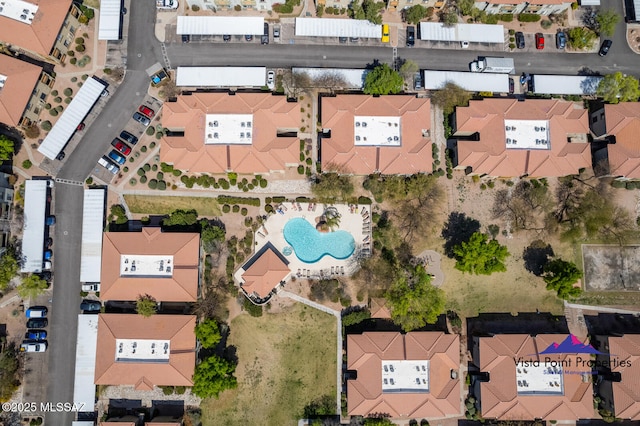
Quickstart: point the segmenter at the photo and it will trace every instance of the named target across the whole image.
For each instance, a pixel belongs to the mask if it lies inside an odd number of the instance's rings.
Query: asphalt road
[[[58,183],[56,187],[56,213],[58,220],[55,231],[54,284],[48,357],[50,365],[47,393],[47,402],[72,402],[80,286],[79,282],[83,193],[82,187]],[[142,102],[150,81],[144,70],[157,62],[163,63],[160,45],[153,33],[155,18],[155,2],[151,0],[137,0],[128,5],[129,23],[127,34],[127,71],[124,81],[111,97],[98,118],[86,131],[83,140],[73,152],[68,154],[63,167],[57,177],[82,182],[90,173],[113,139],[129,120],[132,112]],[[264,46],[256,44],[246,45],[215,43],[167,44],[167,52],[173,67],[193,65],[206,66],[249,66],[284,67],[297,66],[316,67],[361,68],[376,61],[392,62],[392,49],[387,46],[374,47],[362,46],[275,44]],[[551,53],[551,45],[546,52],[498,54],[515,58],[517,72],[576,74],[586,68],[594,72],[605,73],[620,71],[639,76],[638,57],[631,52],[626,43],[623,24],[619,24],[609,56],[601,58],[596,54]],[[467,70],[469,61],[487,53],[482,51],[453,51],[417,48],[398,48],[398,58],[414,60],[421,68],[449,70]],[[47,413],[47,425],[69,426],[74,418],[75,413]],[[623,14],[621,1],[610,5]]]

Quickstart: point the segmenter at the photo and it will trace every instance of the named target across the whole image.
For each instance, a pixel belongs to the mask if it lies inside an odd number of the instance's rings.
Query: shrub
[[[522,13],[518,15],[518,21],[523,22],[537,22],[541,20],[541,16],[537,14],[534,14]]]
[[[145,183],[147,182],[148,178],[144,175],[143,174],[140,178],[140,183],[144,184]]]
[[[71,57],[70,62],[71,65],[76,65],[77,61],[78,60],[74,57]]]
[[[358,198],[358,204],[363,204],[370,205],[372,204],[372,200],[369,198],[367,197],[361,196],[359,197]]]
[[[153,141],[149,144],[149,148],[151,149],[155,148],[156,144],[156,143],[157,142]]]
[[[625,188],[625,182],[623,181],[618,180],[614,180],[611,182],[611,186],[615,188]]]
[[[166,190],[167,185],[165,181],[163,180],[159,180],[157,184],[157,189],[160,190]]]
[[[70,104],[72,100],[72,98],[71,97],[67,97],[64,99],[64,103],[66,104]]]
[[[305,167],[303,165],[299,165],[297,168],[298,174],[303,175],[304,175],[305,171]]]
[[[266,214],[267,213],[272,213],[274,210],[273,206],[270,204],[266,204],[264,209],[265,209]]]
[[[513,20],[513,14],[503,14],[500,16],[500,20],[504,22],[512,22]]]
[[[161,131],[159,132],[157,132],[155,136],[156,138],[156,139],[160,140],[163,136],[165,134]]]
[[[126,165],[124,168],[123,166],[123,171],[124,173],[128,173],[129,169]]]
[[[164,176],[165,175],[161,172],[159,172],[158,171],[157,176],[158,181],[163,180]]]
[[[157,164],[153,164],[155,165],[152,165],[151,170],[155,172],[155,170],[156,172],[158,168]]]
[[[60,103],[62,102],[62,98],[60,97],[56,97],[52,100],[56,103]]]
[[[246,216],[248,213],[248,209],[243,207],[240,211],[240,212],[242,216]]]
[[[52,127],[52,125],[50,121],[47,120],[43,122],[40,125],[41,128],[46,131],[50,131]]]
[[[235,5],[234,8],[234,10],[238,12],[242,10],[242,7],[239,5]]]
[[[509,45],[509,49],[513,50],[513,49],[517,48],[516,47],[515,43],[510,43]]]
[[[552,26],[552,22],[549,20],[545,19],[540,22],[541,26],[543,29],[547,29],[551,27]]]
[[[150,179],[148,183],[148,187],[151,189],[156,189],[158,184],[158,181],[155,179]]]
[[[228,204],[224,204],[226,205],[223,205],[222,209],[223,213],[229,213],[231,209],[231,208]]]
[[[196,5],[192,5],[191,8],[192,11],[197,12],[200,10],[200,7]]]
[[[173,175],[177,177],[182,175],[182,171],[177,169],[174,169],[172,172]]]
[[[50,109],[49,111],[50,115],[55,117],[55,116],[59,115],[58,111],[55,109]]]
[[[219,195],[217,199],[219,203],[229,204],[233,204],[246,205],[258,207],[260,206],[260,198],[238,197],[229,196],[223,195]],[[275,196],[274,199],[275,202]]]
[[[82,80],[84,81],[88,79],[88,74],[83,74],[81,77]]]
[[[28,159],[27,159],[22,162],[22,168],[26,170],[31,168],[32,166],[32,162]]]
[[[46,103],[44,106],[44,107],[46,110],[50,110],[52,106],[51,105],[50,103]]]
[[[146,131],[146,134],[150,136],[154,134],[155,133],[155,129],[152,127],[148,127]]]
[[[237,213],[241,210],[240,209],[239,205],[233,205],[232,210],[233,213]]]
[[[75,43],[78,44],[84,44],[84,39],[81,37],[79,37],[75,39]]]
[[[69,80],[72,82],[77,82],[77,77],[73,77]]]
[[[151,167],[149,163],[147,163],[143,165],[143,168],[145,171],[146,172],[150,171]]]
[[[146,144],[144,147],[143,145],[140,149],[140,151],[144,153],[145,152],[147,152],[147,149]]]
[[[262,188],[266,188],[268,184],[267,180],[260,180],[259,186]]]
[[[65,96],[69,97],[73,95],[73,90],[70,88],[65,88],[63,92]]]
[[[140,176],[144,176],[145,174],[145,170],[142,168],[141,168],[137,170],[137,174]]]
[[[129,182],[129,183],[131,186],[135,186],[137,184],[137,180],[135,178],[131,178]]]
[[[64,107],[62,105],[58,105],[55,109],[58,113],[61,113],[63,111]]]

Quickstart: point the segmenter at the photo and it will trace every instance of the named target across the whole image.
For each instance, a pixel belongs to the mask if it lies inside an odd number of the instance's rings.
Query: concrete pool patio
[[[272,213],[254,235],[255,243],[253,255],[235,272],[234,277],[238,283],[244,283],[243,275],[245,271],[244,267],[254,262],[254,258],[268,243],[277,250],[288,263],[287,265],[291,272],[283,281],[292,276],[302,279],[322,279],[350,275],[356,271],[357,267],[356,259],[368,255],[371,249],[371,205],[342,204],[332,205],[326,205],[315,203],[299,203],[285,202],[276,207],[276,212]],[[297,218],[304,219],[315,228],[318,220],[328,208],[339,213],[339,222],[334,231],[342,230],[347,232],[353,236],[355,243],[355,250],[350,256],[344,259],[336,259],[328,253],[313,263],[306,263],[297,257],[294,249],[286,240],[284,234],[285,225],[292,219]],[[275,283],[274,288],[278,287],[279,283]],[[264,294],[259,297],[264,298]]]

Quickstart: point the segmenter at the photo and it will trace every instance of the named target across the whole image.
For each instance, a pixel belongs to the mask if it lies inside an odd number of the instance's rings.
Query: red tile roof
[[[372,318],[391,319],[391,313],[390,309],[387,305],[386,299],[382,298],[371,298],[369,304],[370,313]]]
[[[612,382],[614,408],[616,418],[629,419],[636,421],[640,420],[640,335],[632,335],[628,334],[621,337],[608,337],[609,347],[609,352],[619,361],[627,360],[631,365],[623,367],[617,365],[610,369],[614,372],[620,372],[621,376],[621,382]]]
[[[42,72],[42,68],[27,62],[22,61],[6,55],[0,54],[0,73],[6,77],[4,85],[0,90],[0,122],[10,126],[16,127],[19,123],[30,99]]]
[[[430,99],[406,95],[395,95],[375,97],[367,95],[340,95],[333,97],[321,97],[322,128],[331,130],[331,138],[322,138],[321,143],[321,153],[322,167],[326,170],[335,169],[348,173],[363,175],[378,172],[385,174],[410,174],[432,171],[432,152],[430,136],[423,136],[429,133],[431,128],[431,120]],[[355,146],[354,116],[374,116],[401,117],[401,146]]]
[[[238,93],[231,95],[224,93],[194,93],[189,95],[178,96],[177,102],[166,102],[163,107],[162,126],[173,131],[184,131],[184,136],[165,136],[162,140],[162,145],[160,153],[161,161],[173,164],[175,168],[192,172],[219,173],[230,171],[241,173],[268,173],[272,171],[282,171],[299,163],[299,137],[278,137],[278,130],[298,132],[301,121],[300,104],[296,102],[288,102],[285,97],[262,93]],[[253,133],[252,144],[205,144],[206,114],[253,114]]]
[[[248,294],[254,293],[263,298],[267,296],[276,286],[290,274],[290,269],[272,249],[268,248],[245,271],[241,276],[244,281],[241,285],[244,291]]]
[[[155,386],[193,386],[192,377],[195,369],[196,349],[196,340],[194,331],[196,323],[196,317],[192,315],[154,315],[146,318],[136,314],[99,314],[98,323],[97,350],[95,372],[95,385],[132,385],[139,390],[151,390]],[[116,360],[116,339],[139,339],[170,340],[170,352],[168,362],[136,362],[132,361],[124,362]]]
[[[405,334],[397,332],[366,332],[360,335],[347,335],[347,370],[357,370],[357,379],[347,381],[347,402],[349,415],[360,415],[365,416],[375,413],[387,413],[393,418],[431,418],[461,415],[461,384],[459,378],[451,379],[451,370],[459,371],[460,363],[460,353],[459,336],[446,334],[439,332],[412,332]],[[429,360],[429,393],[382,393],[382,360]]]
[[[137,299],[139,295],[148,294],[158,301],[189,302],[195,302],[198,295],[198,272],[200,243],[199,234],[193,233],[162,232],[160,228],[150,228],[143,228],[142,232],[104,232],[103,242],[101,282],[101,300],[111,300],[132,301]],[[172,255],[174,264],[172,275],[165,278],[132,276],[120,276],[120,263],[122,255]]]
[[[49,56],[72,4],[72,0],[30,0],[29,3],[38,5],[38,9],[31,24],[27,24],[4,16],[0,16],[0,41],[13,45],[38,54],[44,57]]]
[[[485,418],[494,418],[500,420],[573,420],[594,418],[592,382],[583,382],[582,373],[591,378],[591,368],[586,364],[578,365],[576,360],[577,356],[572,354],[552,355],[536,355],[554,343],[561,343],[568,335],[554,334],[538,335],[534,337],[522,334],[509,335],[505,334],[479,338],[479,367],[482,372],[489,372],[490,381],[480,383],[481,416]],[[539,360],[543,363],[546,356],[554,360],[571,361],[571,367],[563,368],[563,380],[564,392],[560,394],[517,394],[516,361],[521,358],[525,360]],[[590,355],[580,355],[584,358]]]
[[[640,102],[624,102],[615,105],[609,104],[605,105],[606,134],[615,136],[616,143],[607,145],[608,158],[610,174],[613,176],[621,176],[632,179],[640,179],[640,144],[638,144],[638,135],[640,135]]]
[[[562,100],[532,99],[521,102],[515,99],[485,99],[470,101],[469,106],[456,108],[456,134],[468,134],[479,133],[479,141],[458,140],[457,147],[458,167],[471,167],[474,174],[502,177],[510,177],[527,175],[533,177],[558,177],[578,173],[579,169],[591,167],[590,145],[585,137],[590,133],[588,122],[588,112],[579,104]],[[506,148],[505,120],[549,120],[550,149],[522,149]],[[568,141],[572,135],[579,135],[583,137],[584,142]]]

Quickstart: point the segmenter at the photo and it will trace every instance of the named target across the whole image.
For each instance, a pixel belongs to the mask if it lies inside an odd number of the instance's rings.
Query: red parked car
[[[149,118],[151,118],[154,116],[155,112],[151,109],[148,107],[144,105],[141,105],[139,108],[139,112],[143,114]]]
[[[132,150],[130,147],[118,139],[116,137],[112,142],[112,146],[114,146],[116,150],[125,155],[126,156],[130,154]]]
[[[536,49],[540,50],[544,49],[544,35],[541,33],[536,33],[535,36]]]

